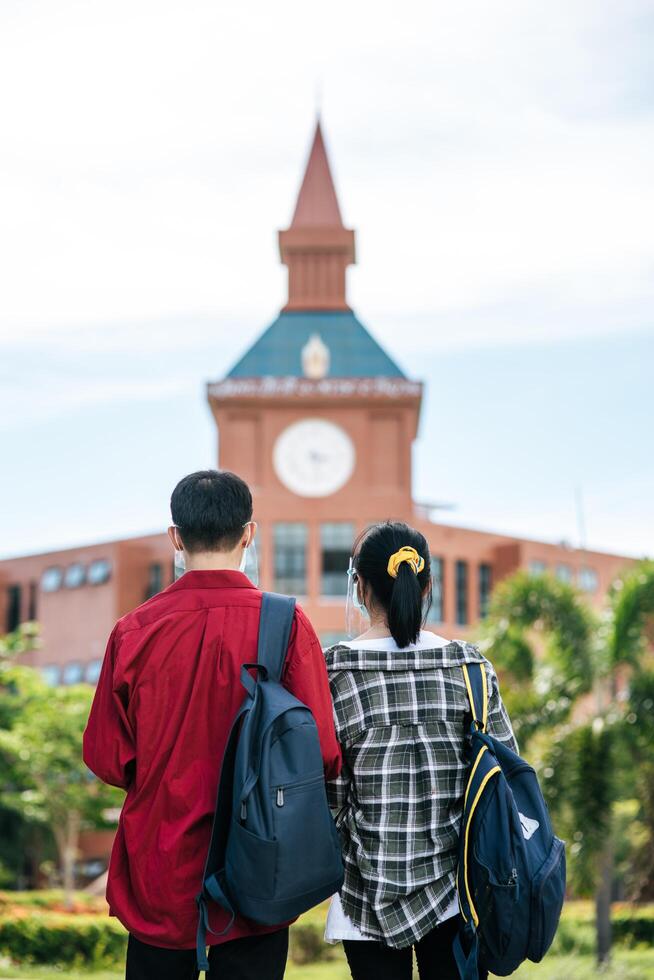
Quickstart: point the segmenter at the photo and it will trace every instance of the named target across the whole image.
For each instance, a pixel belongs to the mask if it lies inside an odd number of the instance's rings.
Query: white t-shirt
[[[379,938],[364,935],[344,912],[339,894],[332,897],[326,923],[324,938],[327,943],[334,944],[344,940],[375,941],[380,942]],[[392,636],[379,639],[358,640],[348,641],[342,644],[352,649],[367,649],[389,651],[435,649],[447,645],[449,641],[430,631],[422,630],[416,642],[404,648],[399,648]],[[434,925],[438,925],[459,913],[458,900],[454,899]]]

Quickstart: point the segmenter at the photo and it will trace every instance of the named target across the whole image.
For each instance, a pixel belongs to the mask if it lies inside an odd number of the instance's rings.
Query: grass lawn
[[[540,964],[526,964],[512,975],[520,980],[597,980],[598,970],[592,957],[560,956],[549,956]],[[124,980],[124,970],[107,970],[94,972],[38,967],[11,968],[0,963],[0,980],[74,980]],[[602,980],[651,980],[654,976],[654,950],[638,951],[616,951],[610,969],[600,974]],[[289,964],[286,974],[287,980],[350,980],[350,974],[340,952],[333,961],[303,966]]]

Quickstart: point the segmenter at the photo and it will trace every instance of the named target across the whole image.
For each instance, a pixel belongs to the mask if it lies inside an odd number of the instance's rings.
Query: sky
[[[654,3],[478,1],[333,2],[320,8],[305,2],[222,4],[178,0],[4,1],[0,7],[0,288],[0,555],[27,553],[158,530],[167,525],[169,491],[185,472],[216,464],[216,434],[205,400],[205,382],[220,378],[284,305],[286,273],[279,261],[275,233],[289,222],[319,107],[344,218],[357,232],[357,264],[348,274],[349,301],[362,320],[410,376],[426,381],[426,396],[414,458],[416,499],[453,505],[439,516],[447,522],[638,555],[654,553],[652,427],[654,412]]]

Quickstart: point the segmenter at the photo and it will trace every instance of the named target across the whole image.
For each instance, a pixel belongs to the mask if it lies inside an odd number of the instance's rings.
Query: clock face
[[[306,497],[321,497],[335,493],[348,481],[352,474],[355,462],[355,448],[350,438],[342,427],[324,419],[310,418],[293,423],[282,432],[276,441],[273,451],[273,463],[277,476],[284,485],[295,494]]]

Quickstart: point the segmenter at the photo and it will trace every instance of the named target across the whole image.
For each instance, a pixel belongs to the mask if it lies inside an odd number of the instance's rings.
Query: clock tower
[[[222,380],[208,384],[208,398],[219,432],[218,466],[239,473],[253,490],[262,587],[296,595],[325,641],[342,634],[346,571],[354,537],[369,523],[387,518],[412,520],[411,448],[416,435],[423,385],[408,379],[353,313],[347,302],[346,270],[355,260],[355,233],[343,224],[321,128],[318,121],[291,224],[278,234],[281,260],[288,268],[288,300],[279,315]]]

